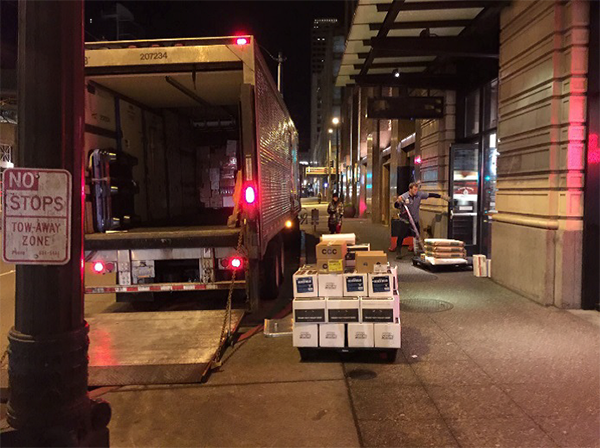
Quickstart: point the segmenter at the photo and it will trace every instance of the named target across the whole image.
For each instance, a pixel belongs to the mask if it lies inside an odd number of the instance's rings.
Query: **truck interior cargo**
[[[86,122],[85,145],[89,170],[89,193],[86,205],[86,233],[103,233],[121,230],[148,232],[164,227],[195,226],[198,233],[203,227],[212,232],[219,227],[225,227],[234,207],[234,192],[241,159],[240,110],[240,96],[243,74],[241,63],[236,69],[174,72],[102,74],[86,77]]]

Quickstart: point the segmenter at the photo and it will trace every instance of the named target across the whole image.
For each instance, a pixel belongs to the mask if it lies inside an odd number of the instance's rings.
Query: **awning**
[[[353,19],[341,65],[336,81],[336,86],[344,86],[356,83],[363,85],[403,85],[410,88],[427,88],[454,89],[461,78],[452,72],[452,65],[463,60],[492,61],[497,64],[498,56],[497,33],[491,32],[497,26],[500,9],[506,5],[507,1],[477,0],[359,0]]]

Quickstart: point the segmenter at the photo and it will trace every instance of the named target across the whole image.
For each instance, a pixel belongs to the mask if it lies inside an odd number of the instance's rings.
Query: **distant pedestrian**
[[[329,215],[328,224],[329,230],[331,234],[337,233],[341,232],[342,219],[343,213],[343,205],[337,193],[334,192],[332,196],[332,200],[328,206],[327,211]]]

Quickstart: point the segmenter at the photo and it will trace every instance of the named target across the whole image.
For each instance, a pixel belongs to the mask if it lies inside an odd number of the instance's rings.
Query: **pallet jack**
[[[422,259],[420,255],[425,252],[424,244],[421,238],[420,233],[410,212],[405,202],[402,200],[402,204],[406,212],[414,234],[414,238],[415,242],[414,247],[415,254],[412,259],[413,266],[427,269],[433,272],[438,270],[439,268],[444,267],[455,269],[463,269],[467,267],[472,270],[472,262],[467,257],[467,263],[446,264],[442,265],[435,265],[424,259]]]

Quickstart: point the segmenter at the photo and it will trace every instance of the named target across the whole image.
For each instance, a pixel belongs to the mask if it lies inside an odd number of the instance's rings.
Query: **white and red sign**
[[[72,180],[71,174],[66,170],[13,168],[5,171],[3,177],[3,249],[2,258],[6,263],[23,264],[61,265],[68,263],[70,259],[71,233],[71,202]]]

